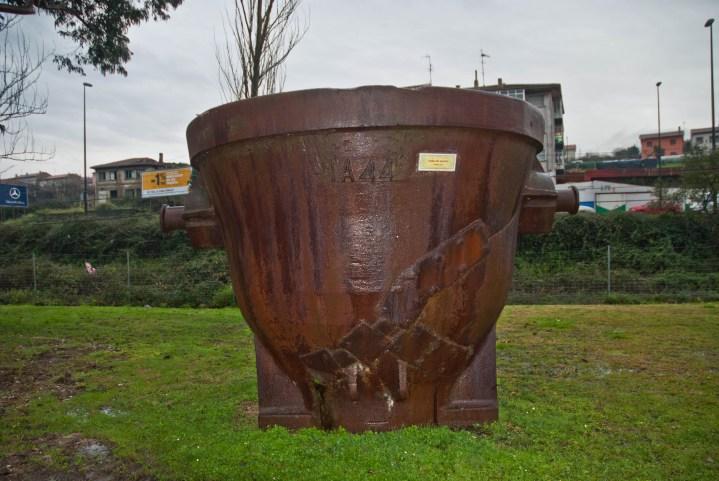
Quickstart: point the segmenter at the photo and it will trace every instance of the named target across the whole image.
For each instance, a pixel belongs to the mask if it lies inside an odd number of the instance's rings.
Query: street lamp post
[[[88,212],[88,194],[87,171],[87,147],[86,124],[86,87],[92,87],[92,84],[85,82],[83,84],[83,142],[84,156],[83,154],[84,162],[84,211],[86,216]]]
[[[710,34],[710,60],[711,82],[711,104],[712,120],[711,124],[712,138],[712,152],[716,151],[716,143],[715,120],[715,108],[714,85],[714,76],[713,53],[713,28],[714,18],[709,18],[706,22],[704,26],[709,28]]]
[[[663,202],[663,192],[661,174],[661,132],[660,109],[660,101],[659,88],[663,83],[660,81],[656,83],[657,95],[657,111],[658,127],[657,150],[657,160],[659,187],[659,205],[661,209]]]

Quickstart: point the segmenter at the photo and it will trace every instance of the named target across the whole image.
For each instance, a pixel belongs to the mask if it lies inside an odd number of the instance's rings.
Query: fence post
[[[130,249],[126,250],[126,255],[127,275],[127,285],[128,291],[131,287],[131,280],[130,259],[130,254],[129,250]]]
[[[32,254],[32,258],[33,280],[33,294],[36,295],[37,293],[37,269],[36,256],[34,252]]]
[[[608,245],[607,248],[607,294],[611,296],[611,245]]]

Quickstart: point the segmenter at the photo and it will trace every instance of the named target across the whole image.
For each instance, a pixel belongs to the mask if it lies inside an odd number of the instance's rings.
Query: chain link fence
[[[191,252],[183,256],[150,258],[141,255],[142,245],[133,250],[120,250],[89,256],[68,248],[16,258],[0,257],[0,303],[78,304],[219,307],[233,305],[234,301],[225,254],[221,251]],[[674,255],[670,252],[657,258],[656,253],[650,264],[635,251],[607,245],[605,249],[543,254],[531,256],[520,251],[516,259],[509,304],[631,302],[676,302],[719,299],[719,257],[713,252],[694,252],[691,257]]]
[[[608,245],[600,251],[589,249],[563,253],[548,253],[535,258],[519,255],[516,262],[509,302],[522,304],[545,303],[659,302],[681,302],[719,299],[719,260],[716,253],[706,250],[702,252],[693,251],[691,256],[679,255],[672,251],[642,255],[636,248],[627,249]]]
[[[0,303],[28,303],[62,305],[90,304],[105,305],[136,305],[194,307],[222,307],[234,304],[230,280],[223,252],[216,252],[184,258],[147,258],[136,256],[129,249],[112,253],[84,257],[76,252],[55,252],[31,255],[25,258],[0,258]]]

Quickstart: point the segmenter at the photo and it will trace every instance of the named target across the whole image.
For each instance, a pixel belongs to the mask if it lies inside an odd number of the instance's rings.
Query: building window
[[[653,142],[651,141],[647,141],[647,145],[648,147],[652,147],[653,146]]]
[[[523,89],[511,89],[507,90],[500,90],[496,92],[500,95],[506,96],[519,99],[521,100],[525,100],[525,90]]]
[[[702,144],[703,142],[703,137],[697,137],[696,140],[696,144]]]
[[[110,190],[110,198],[112,199],[116,199],[118,197],[118,193],[117,190]]]
[[[670,145],[676,145],[676,138],[675,140],[674,138],[670,140]]]
[[[116,179],[116,172],[114,171],[102,171],[97,173],[98,179],[98,180],[103,181],[111,181]]]
[[[125,175],[125,179],[128,180],[137,179],[138,177],[138,172],[135,170],[130,169],[126,169],[124,173]]]

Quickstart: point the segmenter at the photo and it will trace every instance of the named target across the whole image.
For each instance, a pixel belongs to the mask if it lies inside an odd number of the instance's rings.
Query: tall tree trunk
[[[263,29],[262,0],[257,0],[256,32],[256,36],[253,55],[253,62],[251,80],[251,97],[255,97],[259,95],[261,60],[262,48],[264,44],[263,33]]]
[[[228,100],[239,100],[274,93],[277,89],[281,90],[284,76],[283,64],[289,54],[302,38],[308,27],[298,23],[296,16],[301,0],[234,0],[234,9],[228,12],[224,28],[226,38],[221,45],[216,45],[215,55],[217,60],[220,83],[223,95]]]

